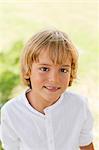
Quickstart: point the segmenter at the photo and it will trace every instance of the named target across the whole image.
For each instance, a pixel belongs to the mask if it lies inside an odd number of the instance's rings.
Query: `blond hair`
[[[41,52],[41,51],[46,50],[44,51],[49,50],[49,56],[54,64],[61,64],[65,63],[66,60],[68,56],[68,53],[71,57],[71,72],[69,85],[70,87],[74,79],[75,79],[77,75],[77,65],[78,55],[77,50],[74,45],[68,37],[67,34],[61,31],[55,29],[45,30],[39,32],[32,37],[30,39],[26,44],[24,48],[23,52],[21,56],[21,77],[23,81],[23,83],[31,88],[31,84],[30,80],[29,75],[31,71],[32,63],[34,62],[38,62],[39,60],[39,56]]]

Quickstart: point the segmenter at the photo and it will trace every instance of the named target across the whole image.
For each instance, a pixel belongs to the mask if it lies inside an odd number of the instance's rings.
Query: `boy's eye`
[[[46,67],[41,67],[40,70],[43,71],[47,72],[49,69]]]
[[[69,69],[61,68],[61,72],[66,73],[70,72],[69,71]]]

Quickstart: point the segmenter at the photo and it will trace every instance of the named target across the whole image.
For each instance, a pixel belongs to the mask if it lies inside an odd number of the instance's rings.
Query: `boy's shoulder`
[[[64,99],[67,99],[69,102],[82,105],[83,104],[87,104],[88,100],[87,97],[73,91],[65,91],[64,94]]]

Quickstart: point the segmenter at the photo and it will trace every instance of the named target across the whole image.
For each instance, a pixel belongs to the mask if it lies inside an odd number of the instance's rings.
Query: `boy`
[[[78,54],[76,49],[68,37],[65,33],[57,30],[44,30],[34,35],[27,43],[24,49],[21,59],[21,74],[23,82],[30,88],[24,92],[20,95],[6,103],[3,107],[1,111],[1,121],[2,139],[2,143],[5,150],[78,150],[79,148],[82,150],[94,150],[92,142],[92,132],[91,134],[92,126],[92,118],[89,110],[87,106],[86,99],[83,97],[73,93],[66,91],[67,87],[71,85],[73,81],[76,77],[77,67]]]

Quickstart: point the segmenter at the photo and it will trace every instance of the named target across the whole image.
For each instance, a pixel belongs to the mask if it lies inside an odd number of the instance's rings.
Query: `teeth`
[[[57,90],[59,88],[57,87],[51,87],[47,86],[46,88],[50,90],[53,89]]]

